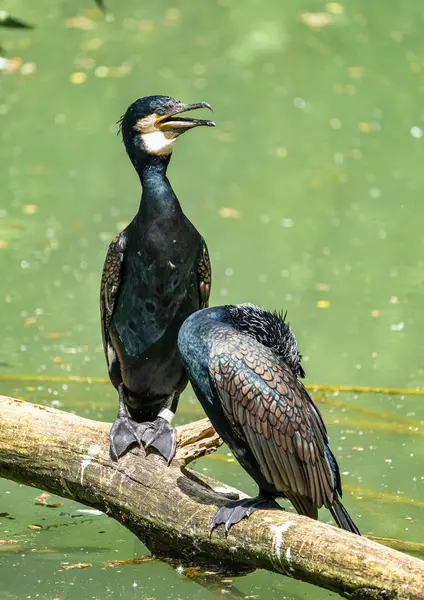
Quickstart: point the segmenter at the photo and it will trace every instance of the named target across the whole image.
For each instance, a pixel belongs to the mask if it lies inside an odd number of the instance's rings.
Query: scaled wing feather
[[[232,331],[227,331],[219,334],[210,354],[209,373],[213,384],[218,393],[226,416],[235,434],[248,444],[266,480],[275,487],[277,491],[289,498],[303,497],[302,503],[315,516],[317,507],[331,505],[336,484],[332,466],[327,457],[327,433],[321,417],[303,385],[289,367],[270,350],[248,335]]]
[[[125,240],[124,235],[120,233],[111,243],[108,249],[103,269],[101,281],[100,301],[102,332],[103,345],[109,367],[108,349],[109,339],[109,329],[119,289],[121,278],[121,271],[124,258]]]
[[[199,285],[199,289],[200,309],[207,308],[209,304],[209,299],[211,287],[211,266],[207,247],[205,242],[203,240],[202,244],[202,248],[198,262],[197,267],[198,279]]]

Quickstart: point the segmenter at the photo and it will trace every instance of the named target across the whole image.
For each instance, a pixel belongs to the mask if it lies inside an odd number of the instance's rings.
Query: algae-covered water
[[[424,8],[419,0],[392,7],[383,2],[252,1],[109,2],[114,19],[107,19],[90,1],[8,1],[3,8],[35,27],[31,30],[0,28],[0,44],[6,60],[0,83],[0,250],[1,272],[0,313],[0,392],[110,422],[116,413],[117,397],[110,384],[13,382],[6,378],[21,375],[67,376],[72,375],[106,376],[98,313],[99,277],[108,242],[132,217],[139,202],[139,182],[116,135],[116,121],[133,99],[148,94],[169,94],[187,102],[208,101],[214,106],[217,129],[193,131],[179,141],[168,174],[185,211],[207,240],[213,264],[212,304],[252,301],[270,308],[287,309],[305,361],[308,383],[416,388],[424,385],[424,202],[424,54],[422,42]],[[17,540],[12,544],[0,544],[0,599],[136,599],[209,600],[227,591],[230,598],[321,600],[333,594],[271,573],[260,572],[228,581],[194,581],[161,561],[106,569],[102,562],[146,556],[147,551],[131,533],[106,516],[80,512],[87,507],[50,495],[50,508],[36,503],[41,491],[2,480],[0,484],[0,540]],[[374,394],[317,395],[343,475],[346,505],[362,532],[422,542],[424,511],[424,398],[411,396]],[[197,462],[197,469],[254,494],[254,484],[224,450]],[[189,389],[185,392],[176,421],[181,424],[202,416],[200,406]],[[78,562],[92,564],[84,570],[62,569]]]

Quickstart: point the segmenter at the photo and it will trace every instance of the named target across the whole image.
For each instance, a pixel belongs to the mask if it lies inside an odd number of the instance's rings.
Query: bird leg
[[[124,389],[124,385],[122,383],[118,386],[119,400],[119,404],[117,418],[113,424],[109,435],[110,441],[110,455],[112,459],[116,461],[128,448],[134,444],[140,444],[140,439],[137,430],[138,424],[130,418],[127,412],[125,403],[126,393]]]
[[[254,498],[250,498],[241,500],[233,501],[220,508],[213,518],[210,531],[212,533],[216,527],[222,524],[225,524],[225,535],[227,536],[229,531],[232,526],[240,522],[242,519],[247,518],[254,512],[258,510],[284,510],[275,500],[272,496],[266,495],[260,492],[258,496]]]
[[[170,424],[175,413],[179,398],[179,394],[174,393],[168,400],[164,408],[162,408],[154,422],[146,422],[139,424],[137,433],[146,449],[151,447],[157,450],[165,459],[169,465],[175,455],[177,435],[174,427]]]

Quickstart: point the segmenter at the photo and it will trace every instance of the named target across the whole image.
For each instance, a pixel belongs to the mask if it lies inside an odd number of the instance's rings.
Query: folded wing
[[[199,291],[200,309],[208,307],[211,287],[211,267],[208,250],[205,242],[202,239],[202,247],[198,261],[197,268]]]
[[[303,385],[289,367],[270,350],[249,336],[232,331],[218,337],[211,352],[209,372],[212,384],[216,389],[226,416],[236,435],[248,444],[264,477],[282,495],[291,500],[299,512],[316,518],[317,508],[332,505],[335,490],[340,491],[337,464],[331,465],[332,454],[328,447],[326,428],[318,411]]]
[[[113,239],[108,249],[102,273],[100,295],[100,302],[101,322],[103,345],[109,368],[110,365],[108,348],[110,344],[109,329],[111,320],[115,306],[121,280],[121,270],[124,257],[125,241],[123,233]]]

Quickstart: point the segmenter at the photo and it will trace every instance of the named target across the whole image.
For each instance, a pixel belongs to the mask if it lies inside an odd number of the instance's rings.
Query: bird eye
[[[165,114],[164,113],[165,111],[163,109],[159,108],[157,109],[156,110],[156,114],[161,116]]]

